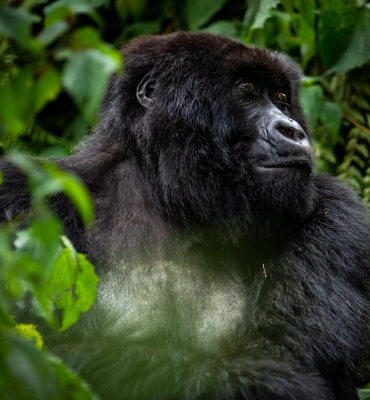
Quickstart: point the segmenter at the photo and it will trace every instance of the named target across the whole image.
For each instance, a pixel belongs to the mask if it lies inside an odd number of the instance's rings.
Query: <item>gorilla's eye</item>
[[[253,83],[249,82],[245,82],[244,84],[243,82],[241,86],[244,87],[242,88],[247,90],[250,91],[254,91],[254,87]]]
[[[284,102],[282,103],[287,103],[287,96],[283,93],[279,93],[278,95],[279,101]]]

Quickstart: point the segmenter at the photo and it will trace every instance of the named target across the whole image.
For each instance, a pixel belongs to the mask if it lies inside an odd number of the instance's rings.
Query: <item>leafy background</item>
[[[35,326],[15,323],[8,298],[19,308],[28,307],[34,315],[56,330],[67,330],[93,302],[98,279],[85,257],[76,253],[71,243],[63,236],[61,224],[49,210],[44,199],[63,190],[78,209],[87,224],[93,218],[91,199],[77,177],[58,170],[51,162],[21,158],[18,153],[44,157],[69,155],[74,147],[86,136],[97,120],[97,111],[109,77],[113,72],[122,73],[119,47],[130,39],[143,35],[168,33],[178,30],[201,30],[231,37],[244,43],[286,52],[302,65],[305,75],[302,84],[301,102],[313,128],[318,171],[336,174],[356,189],[366,203],[370,203],[370,2],[365,0],[161,0],[155,1],[143,0],[0,0],[0,155],[7,155],[25,172],[32,195],[32,206],[28,214],[0,227],[0,391],[2,399],[95,399],[89,385],[65,367],[61,361],[48,353]],[[27,229],[17,232],[13,246],[9,246],[15,230],[20,227],[25,217],[28,221]],[[359,392],[362,399],[370,395],[370,389],[365,389]],[[59,319],[55,314],[55,309],[59,309]]]

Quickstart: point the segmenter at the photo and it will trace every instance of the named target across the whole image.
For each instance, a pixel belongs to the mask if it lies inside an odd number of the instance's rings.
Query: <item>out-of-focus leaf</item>
[[[364,6],[358,16],[358,20],[355,26],[346,50],[336,64],[328,70],[325,74],[329,74],[333,72],[343,72],[351,70],[351,69],[361,67],[370,60],[370,8]]]
[[[12,82],[9,81],[0,86],[0,105],[1,103],[0,112],[0,120],[4,125],[7,130],[13,135],[17,135],[21,132],[24,127],[24,123],[20,118],[18,113],[18,109],[15,94],[12,89]]]
[[[46,16],[59,8],[63,7],[67,7],[74,13],[88,13],[94,9],[101,6],[105,6],[109,5],[109,0],[81,0],[75,1],[77,0],[58,0],[44,7],[44,12]]]
[[[74,176],[58,169],[55,165],[51,164],[45,165],[45,169],[49,172],[56,182],[58,182],[61,188],[64,192],[69,198],[75,206],[85,224],[91,223],[94,214],[92,201],[89,192],[77,176]]]
[[[301,89],[301,97],[300,99],[302,107],[309,120],[311,124],[315,126],[321,110],[322,105],[321,100],[323,97],[323,88],[319,85],[316,84],[308,87],[304,86]]]
[[[15,40],[21,48],[26,48],[30,46],[31,42],[30,31],[31,19],[30,15],[26,10],[18,9],[11,7],[2,7],[0,10],[0,32],[7,36],[8,36]]]
[[[336,143],[338,139],[339,131],[342,119],[342,110],[339,105],[333,102],[325,101],[327,102],[322,103],[322,107],[320,115],[320,118],[329,130],[334,143]]]
[[[301,43],[300,46],[302,61],[303,66],[306,66],[309,60],[315,55],[316,47],[315,17],[314,11],[315,11],[315,0],[306,0],[301,3],[301,11],[302,15],[299,21],[298,37],[299,37]]]
[[[147,0],[116,0],[115,5],[116,11],[123,21],[127,21],[126,20],[129,14],[130,15],[136,20],[140,17],[145,9],[147,4]]]
[[[40,77],[35,84],[35,112],[40,111],[45,105],[48,102],[55,100],[57,96],[60,92],[62,87],[60,75],[54,68],[48,67],[45,72],[43,70]]]
[[[158,33],[160,30],[160,22],[158,21],[152,21],[150,22],[140,22],[132,24],[131,24],[124,30],[125,37],[136,37],[144,35],[148,35]]]
[[[41,336],[34,325],[30,324],[17,324],[16,327],[17,332],[23,337],[32,341],[34,341],[35,344],[38,349],[42,349],[43,345],[43,341]]]
[[[59,358],[49,355],[47,352],[38,350],[33,344],[26,340],[13,334],[0,338],[0,374],[1,388],[2,392],[7,394],[6,399],[30,399],[47,400],[51,399],[86,400],[98,400],[98,398],[92,391],[88,384],[75,374],[66,368]]]
[[[65,33],[69,28],[69,24],[64,20],[59,20],[61,21],[57,21],[52,24],[48,26],[37,35],[37,41],[44,46],[48,46]]]
[[[110,45],[102,41],[100,33],[95,29],[91,27],[83,27],[76,30],[73,34],[70,41],[70,46],[75,50],[80,50],[90,48],[94,48],[108,55],[116,62],[117,68],[121,65],[122,58],[121,53]]]
[[[0,344],[0,351],[4,357],[5,367],[8,371],[10,379],[9,384],[10,394],[16,389],[11,389],[11,385],[15,382],[22,387],[19,388],[20,391],[24,390],[24,394],[28,392],[29,398],[50,399],[57,395],[58,391],[58,386],[56,377],[48,363],[38,349],[31,343],[19,337],[14,336],[10,336],[5,339],[1,339]],[[6,381],[1,383],[5,385]],[[4,386],[1,389],[6,390]]]
[[[22,4],[22,8],[29,10],[39,5],[44,4],[48,2],[48,0],[25,0]]]
[[[233,38],[237,38],[237,31],[234,20],[232,21],[220,20],[202,29],[203,31],[211,33],[225,36]]]
[[[88,49],[76,53],[66,64],[62,76],[62,80],[66,89],[81,109],[86,119],[92,124],[96,123],[97,115],[97,110],[106,87],[109,77],[114,71],[118,70],[120,66],[114,58],[96,49]]]
[[[263,28],[266,20],[271,17],[270,10],[276,8],[277,5],[280,4],[280,0],[250,0],[246,3],[248,3],[248,8],[244,18],[243,24],[248,27],[252,26],[254,29]]]
[[[370,389],[366,388],[362,389],[360,389],[357,391],[359,396],[360,400],[366,400],[370,399]]]
[[[49,13],[47,15],[45,19],[45,27],[47,27],[54,24],[55,23],[64,19],[67,17],[74,17],[70,8],[65,6],[61,6],[53,10]]]
[[[346,48],[350,41],[351,34],[358,18],[360,10],[357,6],[343,5],[340,7],[336,6],[332,8],[325,8],[321,11],[319,19],[319,50],[320,56],[326,68],[328,68],[336,62]]]
[[[186,11],[187,21],[190,29],[193,30],[197,29],[206,24],[223,6],[226,2],[226,0],[201,0],[203,1],[195,0],[187,0],[186,5]]]

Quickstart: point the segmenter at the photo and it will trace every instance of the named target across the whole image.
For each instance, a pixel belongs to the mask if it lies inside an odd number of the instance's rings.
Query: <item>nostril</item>
[[[278,128],[277,130],[284,136],[292,138],[294,138],[294,133],[289,129]]]
[[[299,139],[301,140],[305,138],[305,132],[304,134],[303,130],[298,130],[297,135],[298,139]]]
[[[277,130],[284,136],[292,140],[301,140],[305,138],[306,137],[304,131],[301,129],[293,127],[278,127]]]

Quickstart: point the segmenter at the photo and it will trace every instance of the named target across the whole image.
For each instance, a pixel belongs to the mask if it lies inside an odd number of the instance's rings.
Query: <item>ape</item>
[[[182,33],[163,36],[143,37],[124,47],[125,75],[112,78],[102,107],[101,120],[93,135],[71,157],[57,160],[60,167],[77,172],[92,193],[96,215],[94,226],[86,231],[73,208],[62,194],[51,199],[54,210],[64,219],[66,232],[79,251],[87,253],[101,277],[97,302],[65,336],[49,337],[48,346],[90,382],[103,399],[157,400],[226,399],[268,400],[357,399],[356,386],[362,383],[369,346],[369,320],[370,236],[364,208],[351,190],[334,178],[314,173],[309,128],[298,101],[301,72],[294,62],[282,54],[243,45],[226,38],[203,33]],[[0,189],[0,220],[4,221],[29,206],[29,200],[20,171],[3,159],[4,183]]]

